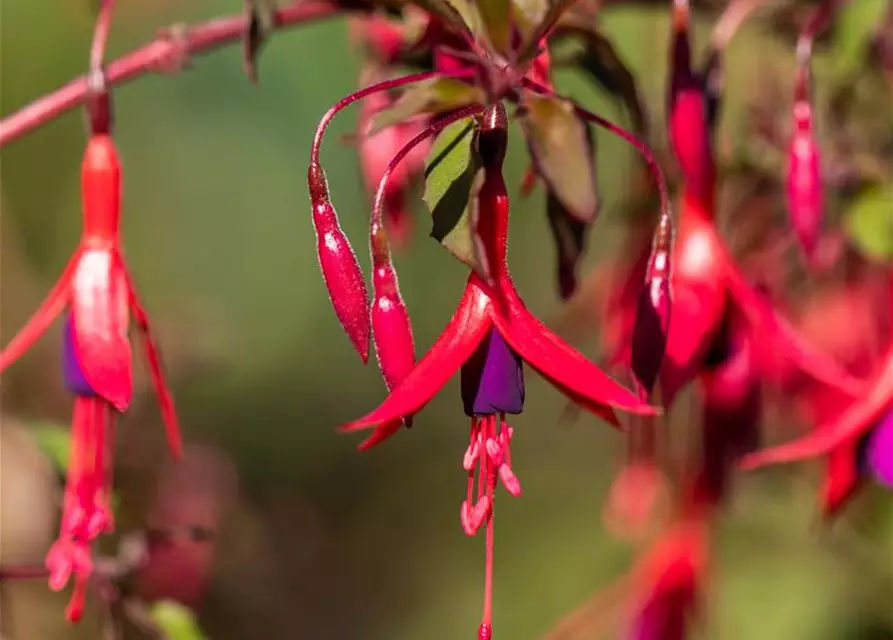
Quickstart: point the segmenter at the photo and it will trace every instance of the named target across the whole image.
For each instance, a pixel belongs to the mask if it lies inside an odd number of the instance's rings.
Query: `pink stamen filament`
[[[489,640],[492,636],[492,600],[495,532],[494,523],[494,508],[495,492],[500,476],[504,472],[514,477],[511,467],[510,443],[512,430],[505,422],[505,415],[490,415],[481,417],[472,417],[469,446],[462,465],[468,470],[468,480],[466,500],[462,511],[469,520],[465,523],[467,536],[474,535],[485,519],[486,523],[485,559],[485,585],[482,618],[478,633],[478,640]],[[471,501],[474,494],[475,479],[477,483],[477,503],[472,505]],[[488,451],[488,443],[497,443],[496,451]],[[479,510],[481,505],[485,505],[486,512],[482,519]],[[517,495],[517,481],[515,487],[510,493]],[[477,465],[477,474],[473,469]]]

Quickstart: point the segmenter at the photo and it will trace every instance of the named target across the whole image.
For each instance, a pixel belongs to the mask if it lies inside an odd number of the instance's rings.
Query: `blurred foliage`
[[[151,613],[152,619],[165,635],[167,640],[205,640],[205,636],[197,624],[190,610],[174,602],[168,601],[162,601],[152,606]]]
[[[37,444],[56,469],[63,474],[67,468],[71,450],[71,438],[70,431],[62,425],[55,423],[33,421],[28,425]]]
[[[176,76],[149,76],[116,92],[117,138],[124,165],[126,254],[170,363],[191,362],[189,351],[201,350],[206,366],[170,366],[187,439],[215,443],[234,459],[245,485],[247,506],[229,524],[216,587],[199,620],[213,639],[386,638],[390,640],[465,638],[474,628],[482,586],[483,540],[463,537],[457,516],[465,485],[460,463],[467,425],[458,404],[457,381],[451,382],[416,421],[417,426],[376,451],[360,455],[352,438],[335,434],[334,427],[372,408],[385,392],[373,367],[361,368],[332,314],[318,270],[304,177],[316,121],[332,103],[353,89],[359,62],[347,46],[345,23],[334,21],[270,37],[258,62],[260,85],[246,79],[237,45],[195,61],[195,68]],[[632,552],[611,540],[601,527],[600,505],[623,448],[619,437],[591,419],[571,429],[555,428],[563,401],[530,374],[527,409],[516,421],[515,466],[526,488],[523,500],[499,502],[494,623],[501,637],[523,640],[539,637],[558,619],[627,569]],[[812,528],[815,482],[785,468],[741,478],[741,495],[721,529],[721,551],[706,636],[718,640],[868,637],[840,629],[879,594],[852,587],[865,577],[856,565],[822,543]],[[24,265],[0,254],[2,290],[17,280],[33,279],[34,300],[48,290],[76,243],[80,224],[78,170],[84,139],[81,113],[71,113],[1,150],[4,230],[20,242]],[[0,113],[8,114],[83,71],[92,24],[86,4],[57,0],[7,0],[3,3]],[[723,151],[740,149],[749,135],[749,103],[768,80],[789,87],[793,48],[756,22],[747,26],[729,49],[726,104],[720,134]],[[420,224],[415,242],[397,261],[420,349],[427,347],[454,310],[466,270],[428,238],[428,224]],[[606,10],[602,27],[634,70],[660,136],[668,33],[666,12],[629,5]],[[546,318],[556,307],[543,191],[526,200],[514,199],[510,263],[531,310]],[[110,55],[119,55],[152,37],[159,27],[237,10],[238,2],[157,2],[123,2],[111,36]],[[596,162],[605,213],[591,237],[588,265],[595,264],[626,232],[619,223],[634,152],[612,136],[600,135]],[[364,238],[367,210],[354,151],[335,142],[356,126],[347,114],[334,123],[323,157],[335,201],[351,238]],[[121,465],[119,485],[145,492],[162,438],[161,422],[149,403],[122,422],[121,442],[139,442]],[[89,621],[77,629],[62,624],[62,599],[47,596],[44,585],[27,585],[42,640],[97,636]],[[557,87],[594,110],[618,121],[625,115],[612,99],[566,68],[557,73]],[[818,87],[831,78],[835,60],[858,60],[865,17],[848,17],[837,53],[821,50],[816,72]],[[27,379],[34,394],[48,369],[45,359],[28,355],[4,379]],[[526,156],[519,131],[513,131],[506,183],[519,186]],[[863,545],[879,574],[890,567],[889,545]],[[65,402],[48,400],[42,418],[66,421]],[[885,225],[881,208],[857,218],[859,225]],[[684,399],[670,428],[684,426],[691,412]],[[787,97],[767,107],[781,120],[788,118]],[[759,164],[772,166],[772,151],[758,152]],[[889,612],[876,605],[878,618],[889,628]],[[8,341],[15,328],[6,323],[0,341]],[[882,238],[864,227],[857,238]]]

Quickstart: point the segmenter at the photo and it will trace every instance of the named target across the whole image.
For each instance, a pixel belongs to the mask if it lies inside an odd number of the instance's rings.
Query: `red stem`
[[[319,164],[319,157],[322,141],[327,128],[334,116],[347,107],[354,103],[371,95],[403,86],[419,82],[436,77],[452,77],[459,78],[473,75],[473,69],[466,72],[451,74],[444,74],[436,71],[413,74],[380,82],[363,88],[343,98],[329,109],[320,121],[311,146],[311,164]]]
[[[804,26],[798,38],[796,54],[798,66],[805,66],[809,64],[811,58],[813,41],[818,33],[826,27],[837,5],[840,0],[823,0],[814,10]]]
[[[95,25],[93,39],[90,54],[90,68],[92,72],[101,68],[105,55],[107,42],[112,20],[114,5],[114,0],[103,0]]]
[[[109,86],[117,86],[136,79],[153,71],[163,69],[166,63],[179,59],[183,56],[205,53],[239,41],[248,27],[248,18],[242,14],[208,21],[188,29],[181,39],[172,37],[173,29],[142,47],[110,63],[107,69],[106,78]],[[87,76],[80,76],[53,92],[42,97],[0,121],[0,148],[83,103],[88,95]],[[274,29],[283,29],[305,23],[332,17],[346,11],[345,7],[331,0],[305,0],[287,7],[275,10],[273,16]]]
[[[38,565],[26,565],[24,566],[6,566],[0,567],[0,583],[7,580],[30,579],[38,579],[47,577],[49,572],[45,567]]]

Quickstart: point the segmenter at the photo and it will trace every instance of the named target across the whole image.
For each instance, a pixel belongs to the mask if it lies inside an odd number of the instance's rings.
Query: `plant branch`
[[[108,86],[121,85],[152,72],[178,70],[182,67],[182,61],[194,55],[210,52],[221,47],[239,42],[249,25],[248,17],[241,15],[215,19],[184,29],[170,28],[160,33],[158,38],[138,49],[108,64],[106,71]],[[87,76],[81,76],[30,104],[0,121],[0,148],[83,103],[88,94]],[[273,12],[273,29],[278,30],[335,16],[347,10],[361,8],[353,5],[345,6],[331,0],[304,0]]]

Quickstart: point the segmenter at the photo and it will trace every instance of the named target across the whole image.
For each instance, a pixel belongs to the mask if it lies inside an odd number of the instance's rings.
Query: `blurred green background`
[[[416,420],[416,427],[369,453],[357,453],[358,438],[335,434],[335,426],[370,410],[385,394],[375,366],[362,367],[335,320],[317,266],[305,181],[310,139],[321,114],[356,85],[359,58],[349,49],[344,21],[337,20],[273,36],[261,55],[259,87],[244,77],[238,45],[195,60],[193,68],[176,75],[152,75],[116,91],[117,140],[124,164],[126,256],[166,351],[186,439],[223,449],[238,467],[244,493],[236,516],[226,522],[234,550],[216,575],[213,596],[200,618],[209,638],[336,638],[403,640],[469,638],[476,627],[482,591],[484,538],[466,539],[457,518],[466,480],[460,464],[468,433],[454,380]],[[601,525],[602,500],[623,453],[621,438],[588,416],[569,429],[558,426],[564,400],[530,373],[527,409],[518,419],[514,466],[525,488],[522,499],[498,499],[495,616],[497,638],[523,640],[540,637],[560,618],[628,569],[633,552],[608,538]],[[746,477],[722,531],[705,637],[729,640],[893,637],[856,634],[855,622],[877,614],[893,573],[893,535],[859,548],[868,556],[863,567],[832,547],[813,527],[815,478],[793,468]],[[71,113],[2,149],[2,341],[8,341],[53,282],[77,241],[80,227],[79,165],[84,142],[81,112]],[[3,0],[2,13],[0,108],[4,116],[84,71],[92,23],[88,3],[53,0]],[[449,318],[464,283],[465,269],[428,238],[424,210],[419,207],[415,243],[397,259],[420,350],[429,346]],[[511,263],[520,291],[538,316],[553,321],[559,312],[553,286],[553,257],[541,192],[513,204]],[[605,12],[605,26],[643,84],[655,119],[661,116],[667,28],[664,12],[619,7]],[[30,418],[68,419],[53,356],[58,330],[4,377],[4,411]],[[110,40],[110,56],[117,56],[150,39],[159,27],[239,11],[238,1],[123,1]],[[335,120],[323,158],[346,232],[362,247],[368,210],[354,150],[337,142],[357,125],[355,110]],[[725,130],[733,130],[743,109],[742,100],[760,73],[787,73],[790,52],[752,26],[732,45]],[[614,212],[629,174],[631,151],[607,135],[599,135],[600,183],[607,213],[591,233],[590,264],[621,235]],[[41,583],[21,586],[23,606],[9,640],[99,637],[90,621],[74,631],[62,623],[63,598],[49,596]],[[150,468],[159,460],[161,426],[148,393],[144,407],[122,429],[141,443],[121,465]],[[575,74],[561,72],[557,84],[586,105],[617,120],[617,107]],[[527,162],[516,131],[507,182],[518,186]],[[596,356],[593,342],[577,345]]]

